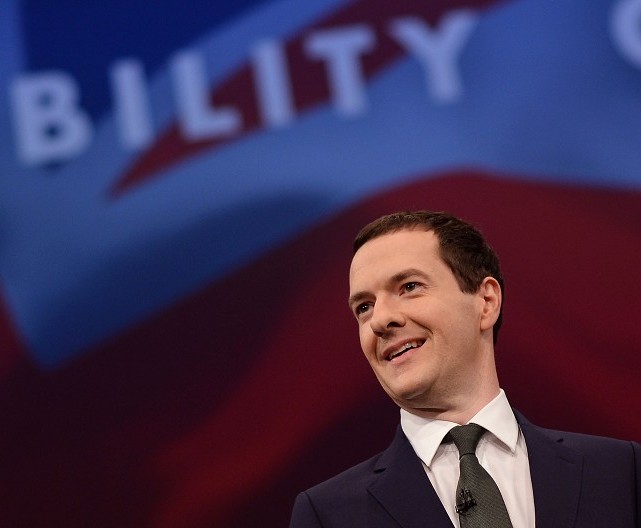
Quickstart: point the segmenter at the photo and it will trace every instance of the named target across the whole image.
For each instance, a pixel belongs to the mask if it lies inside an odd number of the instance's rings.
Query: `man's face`
[[[452,272],[439,255],[439,240],[433,232],[414,229],[386,234],[368,241],[355,253],[350,270],[350,307],[358,322],[361,347],[383,388],[396,403],[408,411],[438,415],[473,397],[479,388],[487,371],[488,349],[491,354],[491,327],[487,321],[487,305],[481,289],[475,294],[463,293]]]

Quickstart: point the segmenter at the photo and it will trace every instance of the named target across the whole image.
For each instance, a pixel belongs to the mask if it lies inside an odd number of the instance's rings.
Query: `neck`
[[[477,391],[472,394],[460,395],[457,397],[445,400],[441,405],[412,405],[407,402],[399,403],[399,405],[407,411],[420,417],[448,421],[462,425],[466,424],[482,409],[495,398],[499,395],[500,391],[498,380],[492,383],[484,384],[481,391]]]

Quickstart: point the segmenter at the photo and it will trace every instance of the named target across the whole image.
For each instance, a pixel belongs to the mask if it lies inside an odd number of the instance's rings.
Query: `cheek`
[[[375,337],[373,333],[365,323],[359,327],[359,338],[361,347],[363,352],[369,359],[375,352]]]

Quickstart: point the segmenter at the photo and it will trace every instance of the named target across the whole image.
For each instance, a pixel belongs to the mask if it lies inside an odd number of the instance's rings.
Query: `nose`
[[[384,335],[394,328],[401,327],[405,324],[405,318],[397,301],[389,298],[379,298],[372,308],[373,312],[369,322],[373,332],[379,337]]]

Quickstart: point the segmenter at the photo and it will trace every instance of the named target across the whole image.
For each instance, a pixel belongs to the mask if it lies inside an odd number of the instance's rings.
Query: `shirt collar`
[[[420,417],[401,409],[401,427],[415,451],[424,464],[429,467],[445,435],[458,424],[447,421]],[[468,423],[475,423],[485,428],[513,453],[517,445],[519,433],[519,426],[504,392],[501,388],[499,394],[476,414]]]

